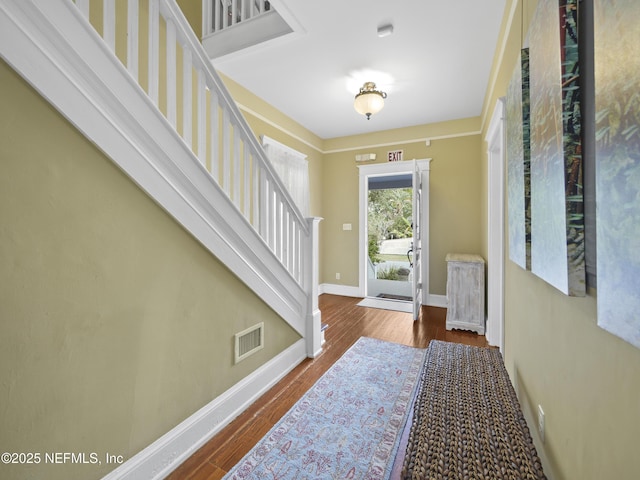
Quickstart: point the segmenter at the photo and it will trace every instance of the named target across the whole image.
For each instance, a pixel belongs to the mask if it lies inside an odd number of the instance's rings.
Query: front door
[[[418,162],[414,160],[413,183],[413,208],[412,212],[413,222],[413,243],[412,247],[413,253],[412,257],[413,279],[413,317],[414,321],[420,319],[423,301],[422,256],[421,221],[423,204],[422,199],[422,174]]]
[[[370,183],[377,183],[377,178],[406,177],[407,181],[406,187],[411,187],[412,193],[411,200],[412,206],[411,223],[411,238],[405,240],[412,242],[411,252],[401,251],[388,253],[409,253],[410,270],[410,279],[407,283],[408,291],[402,295],[408,297],[405,303],[414,314],[414,319],[420,318],[422,303],[426,304],[429,299],[429,195],[430,158],[411,161],[390,162],[359,166],[360,188],[360,202],[359,207],[360,217],[359,240],[360,245],[359,260],[359,290],[362,296],[378,296],[371,279],[377,277],[375,262],[371,261],[369,237],[368,212]],[[386,246],[395,246],[395,242],[387,242]]]

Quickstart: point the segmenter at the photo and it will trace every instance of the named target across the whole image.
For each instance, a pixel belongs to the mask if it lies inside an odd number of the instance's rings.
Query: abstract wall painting
[[[640,243],[640,52],[640,2],[636,0],[594,0],[594,50],[596,117],[596,185],[597,295],[598,325],[640,349]]]
[[[578,0],[540,0],[529,32],[530,50],[531,142],[531,268],[532,272],[567,295],[584,296],[586,291],[584,244],[584,228],[579,75],[578,50]]]
[[[508,232],[509,259],[526,270],[531,270],[531,221],[530,198],[530,108],[529,85],[529,49],[522,49],[519,61],[515,68],[507,91],[506,106],[507,170]]]

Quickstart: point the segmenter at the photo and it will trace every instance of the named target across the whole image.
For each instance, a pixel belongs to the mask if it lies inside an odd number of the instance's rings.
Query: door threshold
[[[399,300],[393,299],[389,299],[374,297],[366,297],[360,302],[356,305],[371,308],[375,308],[396,311],[407,313],[413,313],[413,306],[411,301]]]
[[[413,300],[414,299],[410,296],[401,295],[385,294],[380,294],[375,297],[376,298],[387,300],[392,300],[401,301],[412,302]]]

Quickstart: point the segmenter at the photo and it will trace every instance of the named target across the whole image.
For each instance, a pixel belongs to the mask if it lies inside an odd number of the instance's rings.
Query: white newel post
[[[308,246],[309,250],[305,256],[305,270],[306,276],[305,281],[306,287],[305,289],[308,297],[307,306],[306,337],[307,353],[308,358],[314,358],[320,354],[322,350],[321,339],[321,314],[318,303],[319,289],[319,224],[322,219],[321,217],[312,217],[307,219],[309,230],[309,241]]]

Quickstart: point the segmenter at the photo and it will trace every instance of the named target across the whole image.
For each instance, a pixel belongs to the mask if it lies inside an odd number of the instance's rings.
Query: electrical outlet
[[[336,280],[340,280],[341,279],[341,275],[340,273],[336,273]]]
[[[545,435],[545,415],[543,409],[541,405],[538,405],[538,431],[542,442],[544,443]]]

